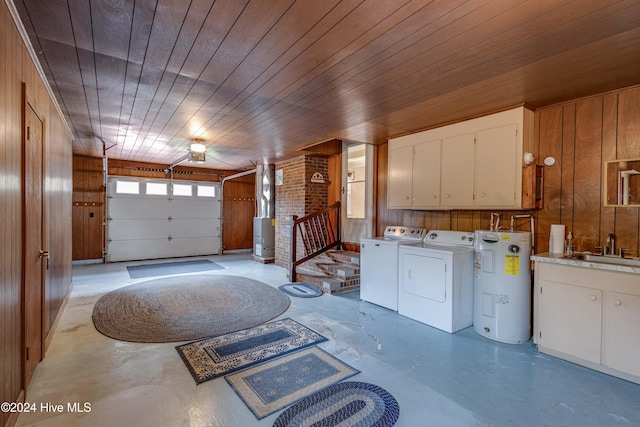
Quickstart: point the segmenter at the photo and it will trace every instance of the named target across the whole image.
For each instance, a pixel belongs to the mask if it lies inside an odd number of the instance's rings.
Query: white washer
[[[426,233],[425,228],[398,226],[387,226],[384,233],[383,237],[361,239],[360,264],[360,295],[361,299],[395,311],[398,311],[398,249],[400,245],[409,244],[420,244]]]
[[[473,249],[474,233],[445,230],[431,230],[420,245],[399,246],[399,288],[398,313],[405,316],[450,333],[456,332],[473,324],[473,284],[474,254]]]

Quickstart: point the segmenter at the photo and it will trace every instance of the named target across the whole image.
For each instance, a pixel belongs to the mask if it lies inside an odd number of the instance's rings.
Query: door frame
[[[341,207],[342,241],[349,246],[359,250],[359,242],[351,242],[346,240],[347,235],[346,232],[349,226],[349,221],[353,221],[347,217],[346,187],[348,180],[347,176],[348,170],[348,151],[349,147],[360,145],[364,145],[365,149],[365,180],[366,184],[365,195],[365,219],[362,221],[366,224],[362,234],[361,232],[357,239],[368,238],[373,236],[376,224],[376,192],[377,186],[375,181],[377,166],[376,150],[374,145],[366,143],[343,140],[341,159]]]
[[[21,139],[22,145],[22,174],[21,181],[22,189],[21,193],[22,201],[22,239],[23,243],[22,256],[21,315],[22,319],[21,332],[21,362],[23,390],[26,390],[33,373],[28,370],[27,356],[39,358],[36,365],[43,359],[46,348],[46,303],[47,263],[42,255],[38,256],[38,260],[35,264],[29,260],[35,259],[27,255],[39,252],[43,250],[48,251],[48,231],[46,213],[45,183],[46,159],[46,119],[42,111],[38,108],[25,83],[22,82],[22,132]],[[29,204],[27,183],[29,182],[27,163],[29,161],[28,156],[27,144],[29,133],[27,116],[29,108],[41,123],[41,143],[37,154],[40,173],[39,187],[40,191],[40,206],[34,207]],[[31,271],[37,268],[40,272],[40,281],[38,285],[39,300],[30,302],[36,304],[36,308],[39,312],[39,323],[38,327],[39,355],[27,354],[28,340],[28,303],[26,298],[28,294],[27,271]],[[37,209],[40,213],[40,243],[38,248],[29,247],[28,232],[26,221],[26,212],[32,209]]]

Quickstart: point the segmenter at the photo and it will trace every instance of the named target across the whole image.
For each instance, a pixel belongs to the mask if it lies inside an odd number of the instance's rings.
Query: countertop
[[[546,253],[542,253],[538,254],[535,254],[530,257],[530,260],[536,262],[541,262],[565,265],[595,269],[635,274],[640,275],[640,267],[613,264],[597,262],[590,262],[575,258],[567,258],[564,254]]]

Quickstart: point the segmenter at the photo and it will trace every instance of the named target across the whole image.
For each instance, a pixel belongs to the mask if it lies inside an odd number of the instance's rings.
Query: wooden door
[[[44,346],[43,309],[45,271],[48,253],[45,249],[44,241],[43,222],[43,123],[29,104],[25,102],[24,157],[24,221],[23,225],[24,239],[23,257],[24,263],[24,335],[23,371],[24,389],[26,389],[37,365],[42,359]]]

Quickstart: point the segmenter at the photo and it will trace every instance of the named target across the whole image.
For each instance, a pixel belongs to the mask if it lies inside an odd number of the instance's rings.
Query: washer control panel
[[[422,240],[426,234],[426,229],[418,227],[398,226],[386,226],[384,233],[384,238],[388,239],[399,240]]]
[[[425,243],[449,245],[469,246],[473,246],[474,238],[474,232],[467,232],[447,230],[430,230],[424,240]]]

